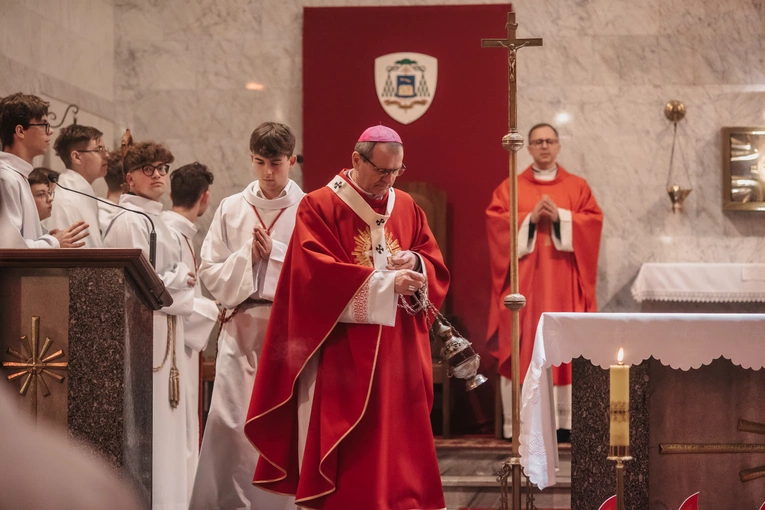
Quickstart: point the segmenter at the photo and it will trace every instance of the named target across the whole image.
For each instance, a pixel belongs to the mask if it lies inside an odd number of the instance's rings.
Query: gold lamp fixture
[[[679,164],[675,166],[675,150],[677,145],[677,128],[678,122],[684,118],[686,111],[685,105],[681,102],[676,100],[672,100],[667,103],[664,108],[664,114],[673,124],[673,136],[668,175],[667,186],[667,192],[672,203],[672,212],[674,213],[683,210],[683,203],[692,190],[686,164],[682,157]],[[677,170],[676,166],[682,167]]]

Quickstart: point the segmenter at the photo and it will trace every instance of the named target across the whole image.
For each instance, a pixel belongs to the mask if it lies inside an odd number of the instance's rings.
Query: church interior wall
[[[764,262],[765,221],[758,213],[722,212],[721,126],[765,126],[765,67],[763,61],[765,6],[743,0],[729,2],[658,0],[636,2],[595,0],[578,2],[545,1],[514,2],[520,24],[519,35],[544,37],[544,48],[525,52],[519,59],[519,129],[524,135],[535,122],[551,122],[559,127],[562,147],[558,162],[587,179],[605,215],[599,262],[598,303],[601,311],[639,311],[629,289],[643,262]],[[683,213],[673,214],[665,191],[672,143],[672,126],[663,113],[664,104],[675,98],[686,104],[687,116],[678,124],[678,141],[693,187]],[[522,167],[531,162],[523,152]]]
[[[519,130],[525,135],[532,124],[545,121],[559,126],[562,146],[559,163],[588,180],[605,214],[598,287],[599,308],[606,311],[638,311],[628,289],[641,264],[648,261],[765,262],[765,222],[759,213],[723,213],[721,206],[721,126],[765,126],[765,5],[747,0],[647,0],[639,3],[622,0],[522,0],[513,2],[520,26],[519,37],[544,37],[544,47],[519,51]],[[248,145],[249,134],[260,121],[273,120],[291,125],[302,147],[302,7],[309,6],[450,4],[459,2],[328,1],[172,0],[0,1],[0,95],[20,90],[79,105],[95,117],[113,121],[114,140],[128,126],[137,139],[151,139],[169,144],[178,165],[197,160],[208,165],[216,173],[212,207],[200,220],[205,230],[220,199],[241,190],[251,179]],[[665,190],[672,137],[671,125],[663,115],[663,105],[672,98],[684,101],[688,113],[677,129],[693,189],[683,213],[673,214]],[[348,27],[349,42],[374,35],[374,27]],[[262,91],[244,89],[247,81],[264,84]],[[524,148],[519,155],[521,168],[531,163]],[[327,73],[335,66],[354,63],[327,62]],[[474,163],[481,156],[460,154]],[[325,162],[335,168],[347,161]],[[302,181],[299,165],[293,178]],[[464,179],[460,173],[443,178]]]
[[[68,104],[79,105],[78,123],[96,127],[104,133],[104,139],[111,143],[115,138],[114,84],[115,69],[114,48],[114,4],[112,0],[61,1],[45,0],[30,0],[22,2],[0,0],[0,96],[19,91],[38,95],[50,103],[50,111],[58,116],[49,122],[54,125],[61,121]],[[62,171],[64,166],[51,147],[48,153],[35,159],[34,164]],[[100,179],[93,185],[98,193],[105,194],[106,184]],[[70,111],[65,121],[66,126],[72,122],[74,111]]]

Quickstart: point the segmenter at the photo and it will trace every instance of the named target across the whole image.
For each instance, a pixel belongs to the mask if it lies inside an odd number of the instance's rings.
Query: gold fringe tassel
[[[172,364],[170,369],[169,382],[169,403],[174,410],[180,403],[180,375],[177,367],[176,350],[176,331],[177,317],[173,315],[167,315],[167,337],[166,350],[163,361],[159,367],[153,367],[153,372],[159,372],[165,365],[172,347]]]

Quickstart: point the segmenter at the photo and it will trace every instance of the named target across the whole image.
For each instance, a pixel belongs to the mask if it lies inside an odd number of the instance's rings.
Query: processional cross
[[[513,427],[512,456],[506,460],[498,477],[501,487],[500,510],[508,510],[507,489],[507,479],[512,473],[513,510],[521,510],[521,470],[519,450],[520,416],[520,359],[519,339],[520,335],[519,312],[526,302],[525,297],[519,293],[517,238],[518,229],[517,153],[524,146],[524,138],[517,130],[517,71],[516,66],[517,50],[529,46],[542,46],[542,38],[524,39],[517,39],[516,32],[518,25],[515,21],[515,13],[508,12],[506,25],[507,35],[506,39],[482,39],[481,43],[482,47],[501,47],[508,51],[508,120],[509,132],[502,139],[503,148],[509,152],[510,224],[510,294],[504,298],[504,306],[511,310],[512,318],[512,346],[511,359],[512,381],[512,421]],[[530,488],[528,497],[533,507],[533,497]]]

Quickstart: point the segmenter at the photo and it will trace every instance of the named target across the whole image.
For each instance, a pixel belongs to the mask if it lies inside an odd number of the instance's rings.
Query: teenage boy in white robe
[[[214,301],[203,296],[200,282],[198,278],[194,290],[194,311],[190,316],[184,317],[184,354],[186,358],[187,370],[181,375],[182,385],[186,392],[186,435],[188,487],[190,496],[199,457],[200,431],[199,413],[200,353],[204,350],[218,316],[218,308]],[[195,162],[176,169],[170,176],[170,195],[172,203],[172,210],[162,212],[161,217],[180,243],[182,254],[181,260],[197,274],[198,269],[198,261],[193,245],[193,239],[198,232],[195,222],[208,208],[210,196],[210,186],[215,178],[205,165]]]
[[[0,99],[0,181],[0,210],[5,221],[16,230],[28,248],[75,248],[84,246],[83,239],[88,236],[87,224],[80,221],[61,229],[44,233],[28,180],[29,175],[33,170],[32,160],[36,157],[44,154],[48,149],[53,130],[47,120],[49,103],[36,96],[20,93],[14,93]],[[0,247],[10,247],[5,236],[0,239]]]
[[[219,339],[215,382],[193,490],[190,510],[204,510],[215,508],[259,509],[279,510],[295,508],[294,498],[264,491],[252,485],[252,479],[259,455],[244,434],[243,430],[260,354],[278,278],[295,222],[297,207],[304,194],[297,184],[289,178],[289,172],[296,162],[294,135],[286,125],[268,122],[260,125],[253,132],[250,139],[251,160],[257,180],[248,185],[243,191],[224,199],[217,210],[201,249],[200,278],[210,292],[227,311]]]
[[[54,149],[66,168],[58,177],[58,184],[91,196],[96,195],[91,183],[106,174],[108,152],[102,141],[103,133],[94,127],[72,124],[60,130],[59,134],[54,143]],[[83,221],[89,225],[89,236],[84,239],[84,248],[103,248],[103,243],[98,214],[98,204],[96,200],[65,189],[58,189],[56,204],[50,217],[43,222],[43,226],[51,230],[64,228],[78,221]]]
[[[40,220],[43,221],[51,216],[55,191],[55,184],[49,181],[48,175],[53,175],[57,177],[58,173],[44,167],[36,167],[28,176],[28,180]],[[43,226],[43,233],[47,234],[48,230]]]
[[[181,510],[187,508],[189,491],[186,469],[186,392],[181,385],[179,394],[170,391],[171,374],[177,370],[181,378],[188,369],[183,349],[184,325],[182,317],[190,315],[193,311],[195,276],[191,269],[181,261],[181,244],[161,219],[162,204],[159,200],[167,189],[169,164],[174,161],[173,155],[163,146],[147,141],[129,147],[123,159],[124,176],[131,192],[121,196],[119,205],[148,214],[154,223],[157,236],[156,272],[173,298],[173,304],[154,312],[153,327],[153,385],[152,508],[156,510]],[[151,224],[143,215],[123,211],[112,220],[105,234],[104,245],[108,248],[140,248],[148,260],[149,256]]]

